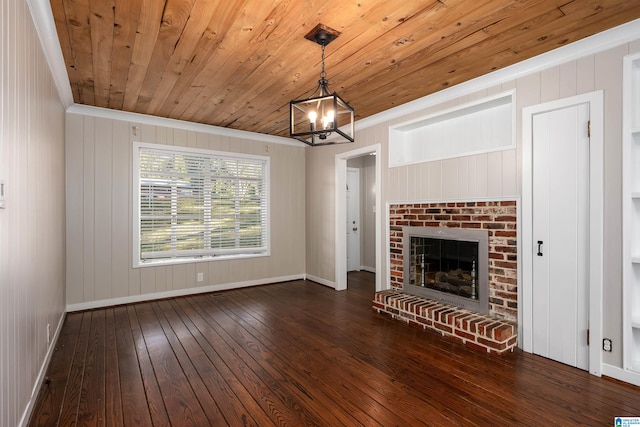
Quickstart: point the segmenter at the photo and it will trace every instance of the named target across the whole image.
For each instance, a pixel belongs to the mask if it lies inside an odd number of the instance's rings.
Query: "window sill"
[[[167,266],[183,264],[206,262],[241,260],[256,258],[266,257],[270,256],[270,250],[264,253],[246,254],[236,254],[212,256],[184,257],[185,258],[156,259],[142,262],[138,260],[134,261],[133,268],[141,268],[150,267]]]

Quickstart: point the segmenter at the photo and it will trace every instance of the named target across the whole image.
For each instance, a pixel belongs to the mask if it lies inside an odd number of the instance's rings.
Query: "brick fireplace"
[[[444,335],[450,336],[470,345],[487,351],[500,353],[513,349],[517,342],[517,220],[516,201],[458,202],[395,204],[389,206],[390,236],[390,290],[378,292],[374,299],[374,309],[380,313],[385,313],[412,325],[436,330]],[[488,293],[489,313],[484,315],[470,310],[453,306],[403,292],[404,271],[403,248],[403,227],[440,227],[456,229],[473,229],[488,230]]]

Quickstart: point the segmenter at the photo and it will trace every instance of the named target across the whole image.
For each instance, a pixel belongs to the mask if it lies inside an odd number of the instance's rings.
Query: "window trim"
[[[131,181],[132,195],[132,234],[131,238],[132,252],[132,268],[190,263],[237,259],[245,259],[271,256],[271,239],[270,176],[270,157],[241,153],[228,152],[179,146],[134,141],[132,145],[132,177]],[[176,258],[163,258],[142,260],[140,249],[141,190],[140,179],[140,153],[142,149],[149,149],[159,151],[165,151],[169,153],[187,153],[227,159],[244,160],[256,160],[265,162],[264,173],[264,188],[266,200],[266,229],[265,233],[266,243],[266,251],[252,252],[232,253],[242,250],[238,249],[227,250],[225,254],[214,254],[187,256]]]

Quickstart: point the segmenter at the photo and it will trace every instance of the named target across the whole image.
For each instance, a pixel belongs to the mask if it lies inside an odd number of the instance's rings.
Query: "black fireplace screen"
[[[411,258],[410,281],[411,285],[435,290],[478,301],[479,296],[478,283],[478,242],[451,240],[411,236]]]

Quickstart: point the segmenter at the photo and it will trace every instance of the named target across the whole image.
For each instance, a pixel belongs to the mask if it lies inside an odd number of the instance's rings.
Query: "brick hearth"
[[[517,343],[517,327],[513,322],[481,315],[473,312],[395,290],[388,290],[375,293],[373,307],[378,313],[387,314],[393,318],[424,329],[431,329],[439,332],[443,335],[457,340],[467,345],[483,351],[501,354],[513,350]]]

